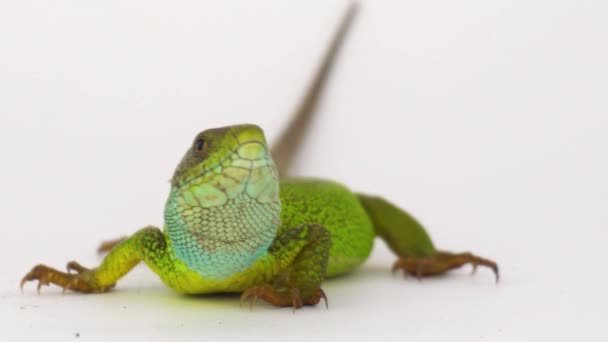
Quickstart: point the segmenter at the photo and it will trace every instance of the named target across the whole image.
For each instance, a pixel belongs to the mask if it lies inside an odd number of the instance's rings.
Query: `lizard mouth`
[[[227,161],[238,151],[238,147],[229,152],[226,157],[219,161],[215,164],[210,167],[203,169],[200,173],[195,175],[180,182],[179,179],[182,174],[179,170],[176,170],[171,180],[171,184],[178,189],[182,189],[197,179],[203,177],[219,167]]]

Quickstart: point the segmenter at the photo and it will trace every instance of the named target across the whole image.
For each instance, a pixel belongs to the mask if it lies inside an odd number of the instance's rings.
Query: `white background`
[[[377,337],[384,340],[423,341],[606,340],[606,260],[608,181],[607,28],[608,6],[605,1],[491,1],[483,0],[365,1],[333,74],[313,130],[297,162],[296,173],[339,180],[357,190],[384,195],[413,213],[428,227],[439,248],[472,251],[499,261],[503,280],[495,286],[491,273],[483,269],[471,278],[466,268],[441,278],[421,281],[389,275],[393,257],[380,241],[370,261],[356,273],[324,283],[331,308],[309,307],[295,313],[260,303],[253,312],[239,307],[237,296],[183,297],[170,291],[144,266],[120,281],[116,290],[104,295],[61,294],[59,288],[45,288],[39,297],[30,283],[20,295],[18,280],[39,261],[60,268],[72,258],[92,267],[101,261],[94,251],[99,241],[129,233],[147,224],[162,225],[162,211],[173,169],[198,130],[221,125],[252,122],[264,127],[270,140],[275,139],[301,94],[345,5],[345,1],[17,1],[0,3],[0,199],[2,235],[0,247],[0,316],[2,341],[22,340],[41,335],[46,339],[107,340],[108,336],[125,339],[224,340],[353,340]]]

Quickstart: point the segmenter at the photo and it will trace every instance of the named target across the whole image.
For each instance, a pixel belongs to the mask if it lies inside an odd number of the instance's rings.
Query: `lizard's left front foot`
[[[291,306],[295,313],[295,309],[300,308],[304,305],[315,305],[320,302],[321,298],[325,301],[326,307],[328,306],[327,298],[323,290],[319,288],[311,295],[307,298],[303,299],[300,290],[297,288],[292,288],[282,291],[278,291],[272,286],[268,284],[263,284],[254,286],[246,290],[241,296],[241,306],[245,301],[250,300],[250,308],[252,309],[257,299],[260,298],[276,306],[283,307],[287,307]]]
[[[69,290],[77,292],[90,293],[97,293],[106,292],[112,288],[115,284],[104,286],[100,285],[94,280],[93,271],[86,268],[74,261],[68,263],[67,267],[68,273],[59,271],[45,265],[37,265],[28,273],[23,278],[19,284],[22,290],[26,282],[38,280],[37,290],[40,294],[40,288],[44,285],[54,284],[63,288],[63,291]],[[76,274],[70,273],[70,271],[76,271]]]
[[[454,253],[441,251],[437,251],[435,255],[428,257],[400,257],[393,265],[392,269],[393,273],[400,269],[420,279],[421,277],[426,276],[440,275],[452,269],[458,268],[466,264],[472,264],[474,273],[479,265],[480,266],[488,267],[493,271],[497,282],[499,281],[499,270],[498,266],[494,261],[480,257],[468,252],[462,253]]]

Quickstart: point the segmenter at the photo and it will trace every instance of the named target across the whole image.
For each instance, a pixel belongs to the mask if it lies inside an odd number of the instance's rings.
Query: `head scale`
[[[263,131],[256,125],[239,125],[212,129],[199,133],[177,167],[171,182],[172,190],[165,208],[165,225],[176,255],[192,269],[204,276],[215,279],[223,279],[246,269],[264,253],[273,240],[279,225],[280,209],[278,176],[268,150]]]

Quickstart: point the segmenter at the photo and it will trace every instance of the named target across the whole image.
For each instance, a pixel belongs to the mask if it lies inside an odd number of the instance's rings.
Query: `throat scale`
[[[275,166],[267,151],[265,143],[253,140],[241,143],[221,162],[180,186],[173,186],[165,208],[165,224],[177,257],[186,263],[189,268],[210,279],[224,279],[234,274],[245,270],[264,254],[272,242],[280,223],[281,204],[279,198],[279,184]]]

